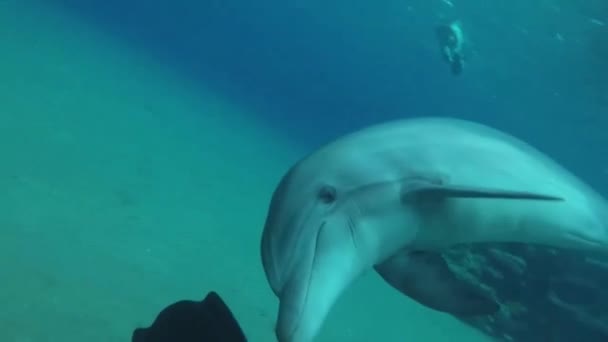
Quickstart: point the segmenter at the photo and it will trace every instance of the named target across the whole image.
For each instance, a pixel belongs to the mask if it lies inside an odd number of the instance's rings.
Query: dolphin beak
[[[348,220],[344,217],[331,217],[322,224],[304,254],[300,256],[298,263],[279,296],[280,301],[279,312],[275,331],[279,342],[311,342],[318,333],[326,317],[333,305],[345,288],[349,285],[362,273],[366,266],[361,262],[356,249]]]

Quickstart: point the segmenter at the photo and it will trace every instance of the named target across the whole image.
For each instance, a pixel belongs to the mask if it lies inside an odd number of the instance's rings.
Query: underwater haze
[[[425,116],[449,116],[477,121],[511,133],[550,155],[601,193],[608,196],[608,3],[604,0],[399,0],[376,1],[266,0],[146,0],[6,0],[0,2],[0,105],[1,199],[0,209],[0,342],[128,342],[134,328],[148,326],[163,307],[182,299],[201,300],[209,290],[219,292],[234,312],[250,341],[273,341],[278,302],[266,281],[260,258],[260,239],[272,192],[285,171],[302,156],[348,132],[391,119]],[[318,342],[429,341],[604,342],[608,340],[608,265],[606,257],[527,246],[505,245],[480,248],[463,246],[443,255],[471,282],[491,291],[500,301],[503,309],[493,316],[472,318],[456,317],[433,311],[396,292],[371,273],[355,283],[338,301],[323,326]],[[440,53],[435,27],[458,21],[464,34],[464,66],[462,74],[454,75]]]

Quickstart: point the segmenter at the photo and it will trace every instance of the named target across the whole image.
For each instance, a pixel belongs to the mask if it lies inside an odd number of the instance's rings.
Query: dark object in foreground
[[[184,300],[171,304],[161,311],[151,326],[147,328],[138,328],[133,331],[132,342],[246,342],[247,340],[240,326],[231,311],[218,294],[212,291],[200,302]]]

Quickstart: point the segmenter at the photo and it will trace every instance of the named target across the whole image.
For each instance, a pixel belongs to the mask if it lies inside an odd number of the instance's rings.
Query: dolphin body
[[[428,307],[451,314],[470,315],[491,314],[500,308],[493,299],[467,285],[451,272],[438,252],[461,243],[508,242],[530,243],[561,248],[602,251],[608,249],[608,206],[601,196],[555,162],[522,141],[491,128],[471,122],[445,118],[421,118],[401,120],[373,126],[343,137],[325,146],[296,163],[281,180],[272,197],[261,241],[262,262],[269,283],[280,302],[275,331],[279,342],[306,342],[314,340],[332,306],[344,289],[364,272],[373,268],[392,287]]]

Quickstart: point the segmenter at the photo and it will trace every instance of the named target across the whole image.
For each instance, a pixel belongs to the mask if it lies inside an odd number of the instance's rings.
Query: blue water
[[[602,193],[608,195],[608,5],[605,0],[411,1],[236,0],[232,1],[56,0],[28,1],[25,22],[52,8],[159,64],[200,89],[202,103],[210,90],[244,111],[250,121],[270,129],[259,134],[282,146],[273,150],[270,143],[239,145],[228,130],[196,135],[207,111],[172,110],[171,103],[162,108],[125,109],[115,104],[111,125],[98,106],[121,95],[145,103],[147,98],[163,98],[162,87],[136,92],[130,78],[146,79],[141,70],[116,76],[117,81],[101,87],[94,105],[74,104],[66,110],[62,103],[71,101],[55,87],[56,70],[47,76],[33,67],[27,81],[39,73],[44,82],[32,82],[31,90],[14,77],[4,85],[3,102],[12,101],[0,119],[4,128],[2,146],[24,165],[8,163],[2,174],[16,190],[11,190],[1,235],[11,246],[4,246],[6,274],[16,295],[33,299],[22,307],[12,305],[0,318],[0,341],[5,327],[12,326],[8,341],[56,341],[51,337],[42,340],[46,326],[29,335],[26,331],[35,324],[20,317],[52,317],[45,310],[62,310],[61,299],[47,294],[81,292],[75,303],[85,303],[90,293],[101,294],[98,301],[119,307],[126,297],[142,307],[125,313],[130,319],[111,321],[114,307],[104,306],[96,319],[81,315],[56,327],[66,332],[60,339],[68,342],[72,325],[96,327],[74,337],[111,341],[91,330],[112,325],[113,337],[132,328],[132,317],[147,314],[136,322],[142,325],[161,305],[219,286],[237,302],[236,307],[252,336],[268,336],[276,311],[264,301],[270,295],[259,268],[258,241],[266,203],[279,176],[300,153],[270,164],[265,158],[281,149],[306,153],[343,134],[381,121],[418,116],[451,116],[478,121],[509,132],[547,153]],[[608,278],[602,265],[592,267],[579,255],[555,255],[537,251],[537,259],[526,259],[530,274],[495,284],[502,297],[519,299],[528,308],[522,317],[496,323],[489,335],[504,341],[569,341],[576,336],[588,342],[606,341],[608,295],[601,290]],[[459,19],[466,38],[466,62],[463,74],[454,76],[440,57],[434,27]],[[546,297],[548,286],[560,292],[560,298],[585,308],[584,313],[606,324],[585,324],[589,319],[553,311]],[[91,197],[88,212],[61,205],[47,208],[33,204],[49,193],[56,195],[51,201],[71,203],[82,199],[67,199],[75,188]],[[203,252],[216,257],[230,247],[243,254],[215,269],[195,272]],[[346,334],[338,322],[364,287],[360,287],[337,312],[324,341]],[[85,240],[78,251],[98,250],[83,272],[62,266],[85,258],[67,251]],[[56,111],[38,115],[33,128],[18,119],[40,109],[30,103],[39,103]],[[35,135],[40,130],[57,140],[55,152],[35,154],[47,141]],[[99,210],[106,199],[99,188],[110,188],[121,209]],[[399,336],[400,323],[394,330],[369,335],[393,341]],[[168,127],[175,136],[146,137],[160,127]],[[16,56],[15,48],[38,50],[36,43],[7,48],[5,55]],[[242,278],[226,286],[228,272],[246,278],[247,290],[242,289]],[[135,184],[118,182],[121,171],[134,174]],[[117,220],[110,229],[104,220],[113,215],[124,215],[128,223]],[[247,218],[237,226],[246,228],[247,241],[233,227],[241,215]],[[121,285],[141,272],[144,284]],[[192,151],[203,152],[203,162],[187,161]],[[52,302],[51,309],[31,309],[35,302]],[[51,36],[31,40],[45,46],[53,45]],[[366,331],[386,323],[366,319]],[[15,125],[26,139],[7,136]],[[486,321],[466,321],[483,332]],[[529,257],[525,249],[518,245],[509,251]],[[250,329],[261,322],[269,323],[258,334]],[[112,97],[112,84],[127,84]],[[63,146],[83,145],[82,150],[65,150]],[[203,244],[190,237],[200,233],[205,237]],[[13,23],[14,36],[22,34],[22,28]],[[141,129],[136,119],[151,121]],[[45,63],[23,63],[25,69]],[[239,161],[229,162],[221,158],[228,155]],[[132,252],[138,246],[149,253]],[[30,206],[44,213],[33,215]],[[256,161],[244,162],[253,153]],[[75,155],[73,165],[64,162]],[[95,264],[106,257],[108,264]],[[22,89],[17,96],[9,90]],[[150,141],[159,143],[148,150]],[[560,279],[549,281],[551,273]],[[99,128],[88,132],[87,125]],[[53,31],[48,22],[44,30]],[[198,232],[204,226],[208,234]]]
[[[605,20],[608,10],[601,1],[537,1],[514,0],[497,4],[486,4],[480,1],[457,3],[453,9],[441,1],[386,1],[381,5],[367,1],[239,1],[227,3],[219,1],[199,3],[192,1],[64,1],[56,2],[153,55],[192,78],[230,93],[238,100],[260,109],[261,118],[314,146],[343,133],[382,120],[423,115],[456,116],[485,122],[510,131],[553,155],[594,183],[604,187],[608,186],[597,165],[606,164],[606,157],[597,151],[591,164],[581,159],[581,151],[591,144],[600,145],[593,137],[603,136],[602,125],[606,126],[606,47],[606,27],[592,23],[590,19]],[[466,73],[456,78],[447,72],[436,49],[434,26],[453,19],[462,20],[472,51]],[[572,129],[586,133],[571,139]]]

